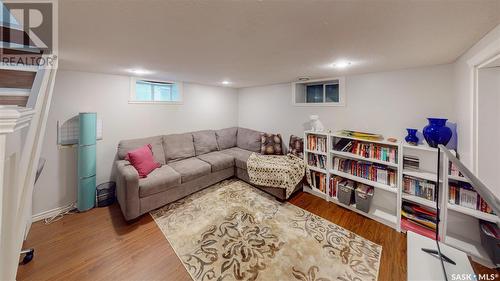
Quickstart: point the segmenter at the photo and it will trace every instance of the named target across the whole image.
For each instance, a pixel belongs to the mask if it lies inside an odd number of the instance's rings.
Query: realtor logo
[[[0,59],[1,63],[16,64],[37,65],[42,66],[49,63],[48,58],[55,60],[57,51],[57,24],[56,20],[57,14],[57,2],[53,1],[4,1],[0,0],[0,42],[1,46]]]

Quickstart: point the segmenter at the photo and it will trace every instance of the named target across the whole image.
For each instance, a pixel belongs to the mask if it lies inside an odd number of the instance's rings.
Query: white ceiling
[[[216,85],[226,79],[231,81],[233,87],[244,87],[294,81],[298,76],[329,77],[340,75],[382,71],[448,63],[452,62],[500,22],[500,1],[467,0],[460,1],[266,1],[130,1],[65,0],[60,2],[60,68],[117,74],[127,74],[126,69],[141,68],[156,72],[150,78],[174,79]],[[338,60],[351,60],[353,65],[343,70],[331,69],[328,65]]]

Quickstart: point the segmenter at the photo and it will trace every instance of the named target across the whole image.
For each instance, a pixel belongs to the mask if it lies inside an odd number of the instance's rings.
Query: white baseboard
[[[71,203],[71,204],[61,207],[55,208],[51,210],[48,210],[32,216],[32,222],[40,221],[41,220],[52,217],[60,213],[68,211],[76,207],[76,203]]]

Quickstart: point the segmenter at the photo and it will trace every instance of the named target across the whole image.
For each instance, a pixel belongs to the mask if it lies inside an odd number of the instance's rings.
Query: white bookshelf
[[[304,148],[307,148],[307,135],[312,134],[319,135],[327,138],[327,152],[312,151],[305,149],[304,158],[307,165],[307,153],[314,153],[323,155],[327,158],[326,167],[322,169],[312,166],[308,166],[310,170],[325,173],[327,182],[326,192],[322,192],[314,188],[304,187],[305,191],[338,205],[388,226],[399,232],[401,231],[401,210],[403,201],[411,202],[425,207],[431,210],[436,210],[436,203],[437,202],[402,192],[403,175],[426,180],[436,183],[437,179],[437,149],[424,145],[413,146],[408,144],[360,139],[335,133],[322,133],[306,131],[304,135]],[[439,226],[440,232],[440,240],[447,245],[464,252],[477,262],[488,267],[497,267],[491,261],[481,244],[479,234],[479,219],[500,224],[500,218],[496,215],[490,214],[450,203],[448,199],[449,182],[470,182],[467,178],[448,175],[448,160],[443,152],[442,157],[441,174],[439,184],[439,194],[440,222]],[[355,205],[345,205],[338,201],[336,197],[329,196],[329,181],[332,176],[337,176],[374,187],[374,195],[369,213],[358,210]],[[335,157],[362,161],[386,166],[397,171],[397,186],[391,186],[359,177],[333,169],[333,161]],[[371,143],[395,147],[398,151],[397,164],[372,158],[368,158],[352,153],[333,150],[333,141],[337,138],[343,138],[356,140],[366,143]],[[403,169],[403,155],[410,155],[419,157],[420,166],[418,170]]]
[[[450,162],[446,156],[444,162],[445,171],[444,176],[444,196],[445,202],[442,207],[443,218],[445,225],[443,230],[444,242],[448,245],[466,253],[476,262],[491,268],[499,267],[500,264],[493,264],[481,243],[479,225],[479,219],[500,225],[500,219],[498,215],[488,213],[462,206],[449,202],[449,192],[450,182],[457,183],[472,183],[467,178],[460,176],[454,176],[449,173],[449,168]]]
[[[401,162],[402,174],[402,183],[405,176],[406,176],[420,180],[424,180],[436,184],[434,198],[439,197],[439,202],[446,202],[443,198],[443,182],[442,178],[437,184],[437,162],[438,158],[437,156],[438,150],[427,145],[426,144],[412,145],[406,143],[402,145],[402,157],[407,156],[413,156],[419,158],[419,166],[418,170],[405,168],[403,161]],[[436,201],[425,198],[419,196],[406,193],[402,191],[402,201],[400,207],[401,209],[403,206],[403,201],[409,202],[426,208],[431,211],[436,212]],[[441,230],[444,226],[443,220],[441,218],[438,228],[439,226],[441,234]],[[444,171],[443,167],[440,171]],[[441,213],[439,217],[443,217]],[[441,173],[441,179],[443,174]],[[401,188],[403,191],[403,186]]]
[[[307,192],[322,198],[329,201],[328,190],[329,175],[328,171],[330,158],[328,154],[328,149],[329,137],[328,133],[307,131],[304,134],[304,160],[311,171],[319,172],[325,174],[326,179],[326,183],[325,192],[322,191],[312,186],[304,189]],[[314,150],[308,149],[308,143],[307,143],[309,135],[316,135],[314,136],[325,138],[327,146],[325,151]],[[325,169],[319,167],[313,166],[308,164],[308,154],[314,154],[323,156],[326,158]]]
[[[326,173],[326,177],[327,183],[326,192],[324,193],[313,187],[305,187],[305,191],[350,210],[367,217],[400,231],[400,210],[398,202],[401,200],[400,187],[401,172],[400,165],[402,158],[400,157],[400,142],[395,143],[385,141],[358,139],[358,138],[346,136],[335,133],[322,133],[307,131],[304,134],[304,159],[307,165],[308,153],[326,155],[327,161],[327,170],[308,165],[311,171]],[[369,212],[367,213],[357,209],[355,204],[349,205],[345,205],[338,201],[336,197],[331,197],[329,187],[330,177],[337,176],[374,187],[374,194]],[[396,185],[392,186],[352,175],[344,172],[333,169],[333,159],[336,157],[383,165],[397,172],[396,181]],[[338,138],[343,138],[355,140],[367,143],[372,143],[395,148],[398,150],[398,156],[397,163],[390,162],[372,158],[368,158],[348,152],[337,151],[333,150],[333,141]],[[315,135],[327,138],[327,149],[326,153],[321,151],[320,152],[308,149],[308,135]]]

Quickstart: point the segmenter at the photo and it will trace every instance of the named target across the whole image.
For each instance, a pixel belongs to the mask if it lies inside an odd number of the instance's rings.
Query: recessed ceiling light
[[[126,70],[130,73],[137,75],[146,75],[154,73],[151,71],[139,68],[134,68],[132,69],[131,69]]]
[[[226,80],[225,80],[221,82],[223,85],[229,85],[232,83],[230,81]]]
[[[351,65],[351,62],[345,61],[338,61],[340,62],[336,62],[331,65],[331,67],[341,69],[345,68]]]
[[[301,81],[306,81],[310,80],[310,77],[304,76],[298,77],[298,80]]]

